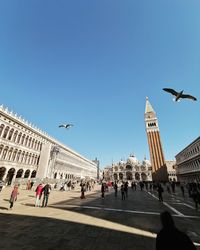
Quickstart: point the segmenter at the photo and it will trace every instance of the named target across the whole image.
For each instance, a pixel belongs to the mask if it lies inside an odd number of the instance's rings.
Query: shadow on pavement
[[[95,226],[96,225],[90,225],[49,218],[27,216],[6,214],[0,214],[0,219],[1,223],[0,230],[1,239],[0,244],[0,249],[8,250],[12,249],[19,250],[27,249],[25,250],[62,250],[66,249],[75,250],[115,250],[154,249],[154,239],[143,236],[139,236],[134,234],[117,231],[113,229],[107,229]],[[149,246],[146,249],[145,246]]]
[[[4,207],[0,207],[1,210],[8,210],[8,208]]]
[[[156,235],[159,231],[161,226],[160,223],[160,218],[159,214],[166,210],[173,214],[176,214],[157,200],[152,200],[152,197],[143,191],[135,191],[129,190],[129,197],[124,201],[121,200],[120,191],[116,199],[113,192],[106,193],[105,199],[101,199],[101,192],[91,195],[88,193],[86,193],[86,199],[82,200],[79,198],[71,199],[66,201],[53,204],[50,206],[52,207],[65,210],[73,211],[82,214],[90,216],[96,218],[115,223],[130,227],[137,230],[141,230],[145,232],[149,232]],[[189,218],[174,217],[175,223],[179,229],[186,232],[193,231],[197,228],[200,221],[200,219],[194,219],[192,224]],[[147,212],[151,210],[153,208],[152,212],[157,210],[157,214],[139,213],[141,211]],[[137,213],[125,212],[128,210],[135,210],[139,212]],[[200,239],[196,237],[193,237],[193,240],[200,243]],[[115,211],[109,210],[109,209],[117,208]],[[124,212],[118,210],[127,210]],[[195,223],[195,227],[191,225]],[[108,207],[108,210],[104,209]],[[148,249],[154,249],[155,247]]]

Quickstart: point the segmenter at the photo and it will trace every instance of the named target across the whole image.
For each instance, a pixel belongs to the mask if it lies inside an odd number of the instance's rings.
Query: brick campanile
[[[161,142],[160,133],[158,124],[158,120],[156,116],[156,114],[151,105],[148,99],[148,97],[146,97],[145,118],[146,131],[147,135],[148,143],[149,147],[150,157],[152,168],[152,176],[154,181],[167,181],[168,179],[167,169],[166,167],[164,155]]]

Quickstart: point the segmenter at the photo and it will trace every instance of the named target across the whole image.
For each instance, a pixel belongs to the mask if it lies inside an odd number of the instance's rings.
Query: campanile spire
[[[163,181],[167,180],[168,179],[167,175],[167,171],[166,169],[164,155],[161,142],[160,133],[158,124],[158,120],[155,112],[152,106],[149,101],[148,97],[146,97],[145,116],[145,123],[147,136],[149,148],[151,162],[152,168],[152,175],[154,180]]]

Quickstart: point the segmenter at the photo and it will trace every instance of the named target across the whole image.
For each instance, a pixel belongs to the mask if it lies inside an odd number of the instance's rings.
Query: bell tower
[[[160,133],[159,129],[157,116],[148,99],[148,97],[146,97],[145,118],[145,123],[147,136],[151,162],[152,168],[152,174],[153,180],[158,181],[167,181],[168,177],[167,170],[165,162],[164,155],[161,142]]]

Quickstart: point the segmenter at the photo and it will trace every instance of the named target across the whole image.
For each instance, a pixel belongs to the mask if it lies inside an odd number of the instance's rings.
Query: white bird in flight
[[[63,124],[59,125],[59,127],[63,127],[67,129],[70,127],[75,126],[72,124]]]

